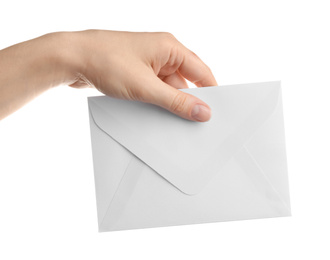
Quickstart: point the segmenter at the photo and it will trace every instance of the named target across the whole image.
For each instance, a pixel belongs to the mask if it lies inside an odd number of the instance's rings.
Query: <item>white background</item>
[[[0,122],[0,259],[267,259],[330,259],[330,229],[330,123],[330,41],[329,37],[330,11],[326,1],[236,1],[178,1],[118,1],[2,1],[0,8],[0,49],[8,46],[49,32],[63,30],[79,30],[91,28],[138,31],[170,31],[184,44],[199,55],[212,69],[220,85],[277,80],[282,80],[283,96],[292,209],[293,217],[209,224],[107,233],[98,233],[87,104],[86,97],[99,94],[96,90],[78,90],[63,86],[45,93],[19,111]]]

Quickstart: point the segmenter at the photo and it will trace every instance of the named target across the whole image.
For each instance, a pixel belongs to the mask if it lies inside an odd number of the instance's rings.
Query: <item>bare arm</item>
[[[0,51],[0,119],[4,118],[43,92],[50,88],[70,81],[70,76],[69,65],[65,65],[65,59],[61,58],[61,45],[65,45],[61,42],[60,35],[54,34],[50,34],[9,47]]]
[[[198,87],[209,86],[217,84],[209,68],[193,53],[186,48],[171,35],[167,33],[138,33],[90,30],[79,32],[65,32],[53,33],[0,50],[0,119],[4,118],[49,88],[64,84],[79,88],[88,86],[96,88],[107,95],[123,99],[138,100],[158,105],[186,119],[198,121],[207,121],[211,115],[209,106],[195,97],[177,90],[181,88],[187,88],[185,78],[195,83]]]

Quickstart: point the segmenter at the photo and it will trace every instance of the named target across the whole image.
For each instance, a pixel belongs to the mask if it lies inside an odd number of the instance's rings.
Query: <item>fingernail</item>
[[[207,107],[203,105],[197,104],[193,107],[191,114],[192,117],[196,120],[201,122],[208,121],[210,119],[211,115],[211,110]]]

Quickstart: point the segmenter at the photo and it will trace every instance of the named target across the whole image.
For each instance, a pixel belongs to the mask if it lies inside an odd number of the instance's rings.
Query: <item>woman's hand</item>
[[[0,51],[0,80],[5,83],[0,86],[0,115],[5,116],[35,96],[48,88],[61,84],[66,84],[77,88],[87,86],[94,87],[106,95],[122,99],[137,100],[154,104],[162,107],[186,119],[197,121],[206,121],[210,119],[211,113],[209,106],[198,98],[176,89],[188,88],[185,78],[194,83],[199,87],[218,85],[210,70],[196,55],[181,44],[170,33],[145,33],[87,30],[89,31],[52,33],[8,48]],[[11,104],[15,105],[6,111],[2,104]],[[5,71],[8,66],[12,69],[6,75]]]

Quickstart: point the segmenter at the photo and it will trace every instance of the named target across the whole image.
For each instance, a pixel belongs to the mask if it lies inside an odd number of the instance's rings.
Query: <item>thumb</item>
[[[194,96],[174,88],[169,85],[158,79],[149,90],[149,98],[145,101],[162,107],[175,114],[183,118],[194,121],[204,122],[209,120],[211,116],[211,109],[206,103]]]

